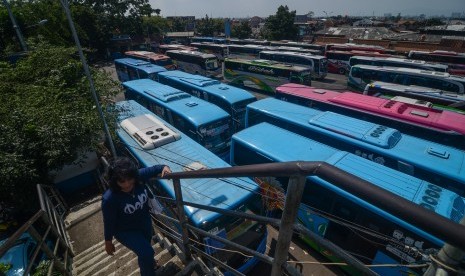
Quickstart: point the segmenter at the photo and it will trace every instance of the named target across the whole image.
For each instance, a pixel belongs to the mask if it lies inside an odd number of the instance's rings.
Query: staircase
[[[73,250],[76,254],[73,260],[73,275],[80,276],[102,276],[106,275],[125,276],[133,276],[140,275],[137,260],[137,256],[131,251],[118,242],[114,241],[116,252],[112,257],[106,253],[103,238],[103,223],[101,217],[100,204],[100,200],[96,200],[85,207],[70,214],[65,221],[67,225],[67,233],[69,236],[72,244]],[[155,259],[159,267],[156,271],[157,275],[222,275],[217,268],[210,269],[198,258],[194,256],[192,260],[186,263],[184,254],[176,244],[171,242],[160,233],[156,233],[152,239],[152,245],[156,254]]]

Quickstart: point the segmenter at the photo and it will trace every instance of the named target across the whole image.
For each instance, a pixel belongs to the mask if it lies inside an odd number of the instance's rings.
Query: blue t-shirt
[[[105,241],[111,241],[112,239],[117,233],[127,231],[142,231],[146,235],[151,235],[152,229],[148,203],[149,196],[147,190],[144,185],[139,184],[135,186],[131,193],[127,193],[120,191],[113,191],[109,188],[104,194],[102,200],[102,210],[104,225],[104,233]],[[151,167],[145,168],[139,170],[139,182],[142,183],[162,172],[164,165],[156,165]]]

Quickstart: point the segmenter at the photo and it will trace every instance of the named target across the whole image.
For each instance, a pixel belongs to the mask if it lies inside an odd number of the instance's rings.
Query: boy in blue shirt
[[[112,162],[108,170],[108,176],[110,188],[104,193],[102,201],[102,210],[104,225],[105,249],[109,255],[114,255],[115,249],[112,240],[114,237],[122,244],[134,252],[138,257],[138,262],[140,269],[141,276],[155,275],[154,269],[155,269],[154,251],[151,245],[151,240],[153,233],[148,203],[149,198],[147,190],[142,183],[160,174],[162,177],[171,172],[170,167],[163,165],[157,165],[146,168],[138,169],[136,165],[128,158],[118,158]]]

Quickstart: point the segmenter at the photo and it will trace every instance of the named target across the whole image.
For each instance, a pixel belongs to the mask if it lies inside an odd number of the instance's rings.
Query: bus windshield
[[[220,153],[227,149],[229,145],[230,132],[229,123],[229,119],[223,119],[205,126],[200,127],[199,130],[203,144],[206,148],[215,153]]]
[[[216,58],[214,59],[208,59],[205,61],[205,65],[207,70],[215,70],[219,68],[218,61]]]

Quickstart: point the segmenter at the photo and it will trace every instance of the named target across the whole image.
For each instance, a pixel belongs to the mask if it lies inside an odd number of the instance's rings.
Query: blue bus
[[[184,134],[134,101],[118,102],[116,107],[119,112],[119,121],[117,133],[123,147],[141,166],[146,167],[158,164],[166,164],[175,172],[208,168],[228,167],[229,165]],[[186,179],[181,181],[183,201],[260,215],[262,215],[262,207],[258,185],[247,178],[231,178],[219,179],[210,178],[206,179]],[[248,220],[224,215],[185,205],[184,210],[190,224],[203,230],[220,236],[264,254],[266,248],[267,230],[264,225]],[[244,273],[251,269],[258,261],[256,257],[250,258],[225,250],[233,249],[210,238],[204,238],[196,234],[197,241],[218,248],[204,247],[205,251],[232,267]],[[162,197],[175,198],[175,194],[172,181],[160,179],[151,183],[150,187],[154,189],[155,194]],[[164,204],[164,213],[170,216],[174,213],[172,205]],[[179,225],[174,225],[167,221],[162,222],[175,229],[180,229]],[[155,134],[147,134],[148,130],[158,134],[158,139],[153,139]],[[169,134],[163,136],[164,131]]]
[[[229,148],[231,133],[231,122],[229,114],[220,108],[210,103],[194,97],[189,94],[166,85],[164,85],[149,79],[142,79],[122,83],[125,89],[125,96],[127,100],[135,100],[154,113],[164,119],[184,133],[217,155],[227,160],[229,155]]]
[[[146,78],[156,80],[157,73],[167,71],[164,67],[152,64],[150,62],[132,58],[123,58],[119,59],[114,60],[116,72],[119,80],[123,82],[131,80],[140,79]]]
[[[449,117],[442,119],[434,119],[438,121],[431,123],[419,123],[420,120],[426,121],[430,120],[433,121],[433,116],[428,115],[426,118],[423,113],[409,113],[409,105],[392,105],[393,101],[383,106],[379,104],[378,99],[374,98],[369,98],[359,99],[364,96],[347,91],[342,93],[334,91],[295,84],[286,84],[276,88],[276,97],[277,99],[316,109],[323,111],[329,111],[342,114],[370,122],[387,126],[397,129],[403,133],[461,149],[465,149],[465,140],[463,135],[455,130],[453,132],[450,127],[444,128],[439,128],[438,125],[442,124],[451,126],[450,121],[454,120]],[[386,113],[392,113],[388,116]],[[378,112],[374,112],[375,108]]]
[[[224,84],[217,80],[198,75],[195,75],[180,71],[166,71],[158,74],[158,80],[159,82],[181,90],[204,100],[212,103],[220,107],[231,115],[232,121],[233,132],[236,132],[244,128],[245,122],[245,109],[248,103],[256,101],[255,96],[243,89]]]
[[[404,134],[395,129],[328,111],[324,112],[310,108],[304,107],[272,98],[267,98],[248,105],[246,113],[246,127],[263,122],[267,122],[341,150],[349,152],[385,166],[436,184],[457,192],[461,195],[465,195],[465,151]]]
[[[366,264],[421,264],[428,260],[430,254],[434,255],[443,244],[443,241],[425,231],[351,194],[334,185],[315,176],[307,177],[307,179],[298,213],[298,221],[310,230],[331,241]],[[369,182],[458,223],[465,213],[465,199],[451,191],[417,178],[385,167],[381,165],[350,153],[333,148],[267,123],[261,123],[233,135],[231,145],[231,165],[244,165],[301,160],[306,161],[323,161]],[[412,275],[407,272],[423,274],[420,268],[396,267],[377,267],[372,269],[381,275]],[[304,241],[331,260],[338,262],[332,254],[314,244],[310,239],[302,237]],[[275,182],[274,187],[280,186],[281,190],[285,193],[287,182],[279,179],[267,181]],[[348,265],[341,268],[349,270]]]

